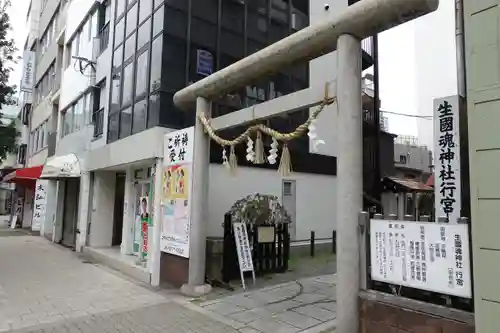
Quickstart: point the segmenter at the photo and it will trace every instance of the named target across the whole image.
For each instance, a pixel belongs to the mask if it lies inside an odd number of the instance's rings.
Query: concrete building
[[[417,137],[407,136],[397,136],[394,145],[394,160],[396,171],[395,175],[399,177],[415,179],[425,183],[431,174],[432,172],[432,152],[424,145],[419,144]]]
[[[500,295],[496,283],[500,277],[500,272],[492,267],[498,267],[500,260],[500,243],[498,239],[499,226],[497,222],[500,211],[500,181],[496,171],[500,161],[500,138],[497,125],[500,120],[499,104],[500,84],[500,77],[498,73],[498,64],[500,45],[499,39],[498,18],[500,11],[500,0],[466,0],[464,4],[466,73],[467,85],[467,107],[469,142],[472,245],[474,282],[474,301],[476,332],[481,333],[497,332],[500,324]]]
[[[305,0],[218,1],[214,3],[202,0],[184,1],[123,0],[105,1],[83,0],[69,2],[49,0],[43,2],[39,24],[40,37],[37,48],[36,83],[30,122],[31,131],[28,166],[43,165],[42,177],[47,187],[46,215],[40,232],[48,238],[79,251],[85,251],[154,284],[154,269],[161,268],[160,278],[180,285],[187,279],[186,262],[163,253],[157,264],[149,255],[141,256],[142,246],[151,249],[155,244],[151,236],[144,242],[143,233],[149,234],[152,230],[142,230],[139,216],[141,199],[147,196],[152,204],[156,164],[162,163],[164,133],[194,125],[194,114],[176,109],[172,102],[173,94],[185,86],[305,27],[311,22],[317,22],[349,5],[351,1],[335,1],[327,10],[324,4]],[[291,238],[295,240],[306,239],[312,229],[318,238],[329,237],[336,228],[335,214],[336,182],[336,135],[330,126],[336,123],[336,105],[324,110],[317,133],[327,142],[318,153],[313,153],[307,136],[290,143],[294,174],[283,179],[270,165],[257,166],[245,163],[244,151],[238,151],[240,167],[237,177],[231,178],[222,166],[221,149],[212,144],[210,173],[211,179],[207,235],[212,239],[223,237],[222,218],[237,199],[256,192],[278,196],[292,216]],[[336,79],[336,56],[334,52],[308,64],[299,65],[276,74],[271,80],[259,82],[223,97],[213,105],[213,116],[218,116],[311,86],[323,87],[325,83]],[[376,96],[367,90],[365,96],[366,156],[369,156],[365,177],[368,204],[373,205],[374,163],[380,163],[375,157],[372,137],[375,132]],[[270,126],[283,132],[292,130],[308,118],[308,109],[267,120]],[[373,65],[372,40],[363,41],[363,69]],[[243,129],[235,128],[222,132],[226,138],[236,135]],[[149,214],[154,215],[150,204]]]

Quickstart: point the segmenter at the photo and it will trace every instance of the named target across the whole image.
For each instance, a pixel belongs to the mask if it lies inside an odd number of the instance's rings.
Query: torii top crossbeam
[[[440,0],[362,0],[348,7],[337,15],[333,15],[324,21],[305,28],[237,62],[181,90],[174,95],[174,103],[184,110],[195,104],[197,96],[211,100],[215,99],[248,84],[255,79],[265,76],[295,62],[307,61],[336,50],[336,41],[340,35],[347,34],[363,39],[431,12],[437,9]]]

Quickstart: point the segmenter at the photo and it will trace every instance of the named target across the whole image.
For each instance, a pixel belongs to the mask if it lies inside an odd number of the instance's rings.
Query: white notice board
[[[464,224],[448,224],[428,222],[424,222],[385,220],[371,219],[370,234],[371,264],[371,276],[373,280],[462,297],[471,299],[471,283],[468,226]]]
[[[255,277],[252,257],[246,225],[245,223],[233,223],[233,227],[236,245],[239,264],[240,272],[243,287],[245,290],[245,286],[243,273],[246,272],[251,271],[253,275],[253,279],[255,284]]]

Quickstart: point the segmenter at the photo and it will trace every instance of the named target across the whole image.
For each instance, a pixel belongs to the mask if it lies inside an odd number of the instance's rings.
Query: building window
[[[126,5],[126,0],[117,0],[116,3],[116,17],[119,18],[124,12]]]
[[[139,28],[138,33],[137,46],[137,50],[139,50],[145,45],[149,42],[150,38],[151,28],[151,20],[149,19]]]
[[[137,59],[136,72],[136,80],[135,78],[136,88],[135,94],[136,96],[136,100],[144,96],[147,94],[148,82],[148,63],[149,53],[147,49],[146,51],[139,55]]]
[[[140,0],[139,15],[139,22],[141,23],[145,19],[151,14],[152,6],[152,0]]]
[[[126,33],[125,35],[127,36],[134,31],[137,27],[138,4],[136,3],[128,12],[127,16],[126,29]]]
[[[135,33],[128,37],[125,43],[124,60],[125,61],[132,57],[135,51],[135,44],[136,40],[135,37]]]
[[[123,19],[115,25],[115,40],[114,44],[115,48],[123,42],[124,36],[125,20]]]
[[[405,155],[400,155],[399,158],[399,163],[402,164],[407,164],[407,156]]]
[[[132,92],[133,85],[134,65],[133,61],[124,68],[123,80],[122,87],[123,85],[122,100],[121,106],[127,106],[131,104],[133,96],[133,90]]]
[[[93,110],[92,106],[93,102],[92,93],[91,91],[83,94],[74,102],[63,111],[63,137],[69,134],[80,131],[82,129],[86,126],[92,124],[92,114]]]
[[[147,109],[147,105],[148,99],[146,98],[136,103],[134,107],[133,114],[132,133],[134,134],[139,132],[145,129],[146,127]]]
[[[153,30],[152,34],[153,38],[155,36],[163,30],[164,20],[164,7],[162,6],[154,13],[153,18]]]
[[[128,136],[131,134],[132,116],[132,108],[130,107],[125,109],[120,112],[120,123],[119,138],[123,138]]]
[[[160,35],[152,42],[151,55],[151,68],[150,87],[150,91],[153,92],[161,88],[162,84],[161,85],[162,70],[163,66],[162,65],[162,50],[163,52],[162,45],[163,45],[162,40],[162,36]]]

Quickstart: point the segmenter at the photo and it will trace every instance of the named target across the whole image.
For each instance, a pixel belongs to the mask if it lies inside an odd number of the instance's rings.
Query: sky
[[[435,12],[382,33],[379,37],[380,93],[382,110],[412,115],[433,115],[433,99],[456,94],[456,70],[454,28],[454,0],[441,0],[439,9]],[[420,142],[432,148],[433,137],[432,132],[433,121],[429,120],[418,120],[412,117],[385,114],[389,120],[389,131],[395,134],[418,136]],[[9,11],[13,27],[13,35],[19,49],[23,47],[26,35],[26,14],[30,0],[14,0]],[[21,68],[20,63],[10,79],[11,83],[19,85],[21,76]]]

